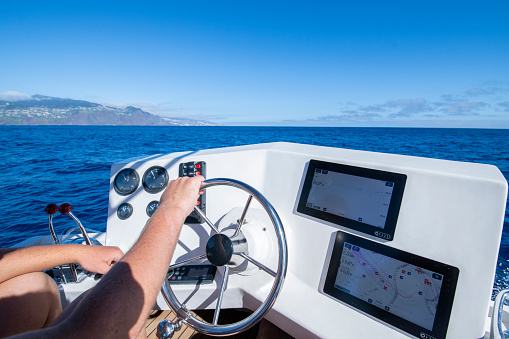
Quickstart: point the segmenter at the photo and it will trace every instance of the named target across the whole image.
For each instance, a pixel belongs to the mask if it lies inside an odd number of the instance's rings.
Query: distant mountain
[[[39,95],[33,95],[30,99],[26,99],[17,101],[0,101],[0,125],[137,125],[160,126],[213,126],[218,124],[205,121],[179,118],[167,118],[152,114],[135,107],[129,106],[125,108],[115,108],[81,100],[66,99]]]

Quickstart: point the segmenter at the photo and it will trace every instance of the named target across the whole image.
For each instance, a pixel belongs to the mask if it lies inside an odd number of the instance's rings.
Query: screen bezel
[[[316,160],[311,159],[309,163],[297,208],[297,212],[342,226],[356,230],[376,237],[391,241],[393,240],[398,217],[403,196],[407,176],[403,174],[358,167],[347,165]],[[384,228],[381,228],[319,210],[308,207],[306,205],[312,185],[313,176],[317,168],[333,172],[357,176],[370,179],[394,182],[393,192],[391,198]]]
[[[339,231],[337,231],[336,236],[329,266],[323,290],[324,293],[378,319],[417,337],[422,337],[423,333],[438,339],[446,337],[447,330],[452,309],[456,287],[459,275],[459,269],[455,267],[420,256],[394,248],[363,238]],[[443,275],[443,280],[433,327],[431,331],[412,322],[380,308],[334,287],[335,282],[340,265],[345,241],[346,242],[404,262]]]

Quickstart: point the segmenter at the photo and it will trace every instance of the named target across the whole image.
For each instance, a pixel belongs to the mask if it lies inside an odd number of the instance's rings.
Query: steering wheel
[[[218,267],[225,266],[212,323],[198,319],[177,300],[167,279],[162,286],[162,294],[169,307],[176,313],[179,319],[176,324],[165,320],[160,323],[157,330],[159,338],[171,338],[175,330],[179,330],[183,322],[202,333],[214,336],[223,336],[236,334],[248,329],[260,321],[273,305],[282,287],[287,269],[287,247],[285,235],[281,221],[277,213],[273,207],[262,194],[252,187],[242,182],[232,179],[219,178],[203,181],[202,190],[214,186],[230,186],[247,192],[249,197],[240,218],[237,222],[236,230],[231,237],[221,233],[199,208],[195,207],[195,211],[201,216],[207,225],[211,227],[213,235],[209,239],[206,245],[205,254],[170,266],[169,270],[182,266],[207,259],[212,264]],[[233,255],[238,255],[273,277],[274,281],[269,295],[257,310],[240,322],[224,325],[218,325],[218,320],[224,293],[227,288],[228,275]],[[252,258],[246,252],[245,239],[242,234],[241,229],[248,209],[253,198],[259,202],[272,222],[277,237],[278,251],[278,264],[276,272]]]

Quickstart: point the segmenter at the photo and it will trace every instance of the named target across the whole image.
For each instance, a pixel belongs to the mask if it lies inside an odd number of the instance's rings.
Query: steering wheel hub
[[[233,254],[233,246],[232,242],[229,237],[223,234],[214,234],[208,241],[206,245],[206,252],[207,258],[212,265],[218,266],[222,266],[227,264],[230,260]]]

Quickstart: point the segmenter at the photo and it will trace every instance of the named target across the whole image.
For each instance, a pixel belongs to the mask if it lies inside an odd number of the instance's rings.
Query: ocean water
[[[443,159],[492,164],[498,167],[505,177],[509,179],[509,130],[461,129],[371,128],[305,128],[283,127],[169,127],[107,126],[0,126],[0,153],[2,157],[0,176],[0,208],[3,212],[3,219],[0,223],[0,246],[10,246],[30,236],[48,234],[48,217],[44,210],[46,204],[68,202],[73,205],[73,210],[86,227],[104,231],[106,227],[110,166],[121,159],[145,155],[186,151],[259,143],[282,141]],[[499,256],[494,292],[509,286],[509,208],[506,208],[505,221]],[[67,218],[55,218],[55,227],[58,233],[74,224]]]

